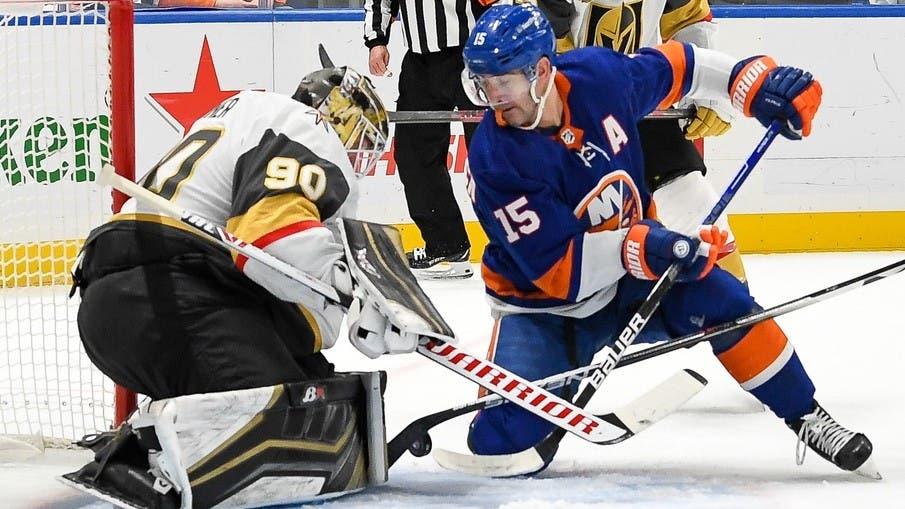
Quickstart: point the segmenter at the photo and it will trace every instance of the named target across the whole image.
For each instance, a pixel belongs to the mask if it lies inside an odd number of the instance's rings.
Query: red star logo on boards
[[[240,92],[240,90],[221,90],[207,38],[205,35],[196,72],[194,84],[192,91],[186,92],[167,92],[149,93],[150,97],[177,122],[182,126],[184,132],[188,131],[191,125],[199,118],[226,99]]]

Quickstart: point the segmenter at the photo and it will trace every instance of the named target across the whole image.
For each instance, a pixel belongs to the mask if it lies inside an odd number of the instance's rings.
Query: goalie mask
[[[318,110],[332,126],[344,145],[356,174],[362,176],[370,172],[385,150],[388,138],[388,118],[386,110],[370,80],[349,67],[328,67],[311,73],[303,78],[293,98]]]

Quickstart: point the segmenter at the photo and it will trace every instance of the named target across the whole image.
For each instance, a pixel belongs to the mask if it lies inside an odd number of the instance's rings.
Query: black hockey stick
[[[681,270],[680,263],[673,263],[659,279],[648,296],[642,303],[617,337],[612,348],[604,347],[606,359],[590,372],[588,382],[573,401],[573,405],[579,408],[584,408],[608,375],[620,361],[626,350],[634,341],[658,308],[662,300],[675,283]],[[536,472],[551,462],[565,434],[565,429],[557,428],[535,446],[515,454],[503,455],[511,459],[511,468],[498,468],[502,461],[501,455],[487,457],[488,462],[492,461],[496,468],[491,471],[505,470],[507,475],[521,475]],[[785,123],[774,120],[754,150],[749,156],[702,224],[706,225],[713,224],[723,212],[779,133]],[[478,463],[480,456],[475,456],[471,464]],[[525,466],[520,472],[516,465]]]
[[[727,333],[787,314],[905,271],[905,258],[883,267],[786,302],[762,311],[754,312],[734,320],[693,333],[660,345],[647,348],[624,356],[615,368],[621,368],[680,349],[685,349]],[[388,449],[391,464],[407,450],[416,456],[423,456],[430,452],[431,446],[429,430],[439,424],[468,413],[498,405],[505,402],[496,395],[489,395],[475,401],[433,413],[417,419],[408,425],[389,442]],[[535,382],[546,389],[553,389],[583,378],[593,371],[599,368],[600,364],[593,364],[560,374]]]
[[[462,110],[444,111],[388,111],[388,122],[409,124],[416,123],[432,123],[453,122],[478,123],[484,117],[486,110]],[[691,118],[694,114],[694,108],[681,108],[677,109],[657,110],[647,115],[646,119],[684,119]]]

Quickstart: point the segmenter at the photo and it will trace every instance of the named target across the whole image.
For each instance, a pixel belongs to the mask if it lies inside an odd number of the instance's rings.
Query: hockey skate
[[[430,253],[423,246],[406,253],[410,268],[417,278],[423,280],[450,279],[463,279],[471,277],[473,271],[469,262],[470,252],[469,247],[446,254]]]
[[[844,470],[851,471],[869,478],[878,480],[882,478],[874,463],[872,456],[872,443],[864,434],[851,431],[837,423],[819,404],[815,402],[815,409],[801,418],[792,422],[787,421],[787,425],[798,434],[798,442],[796,448],[796,460],[799,465],[803,464],[807,448],[809,447],[822,457]]]

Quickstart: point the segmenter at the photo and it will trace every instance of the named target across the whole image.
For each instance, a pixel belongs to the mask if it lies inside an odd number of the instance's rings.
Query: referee
[[[400,13],[407,51],[403,57],[399,82],[398,111],[476,109],[465,93],[460,77],[464,65],[461,51],[476,20],[485,9],[478,0],[365,0],[364,39],[369,51],[369,70],[374,75],[386,75],[390,57],[387,47],[391,21]],[[455,200],[446,164],[450,137],[450,123],[430,124],[395,124],[395,158],[399,175],[404,188],[409,213],[419,229],[426,245],[407,254],[412,271],[420,278],[441,279],[470,277],[472,271],[469,262],[470,247],[461,213]],[[477,124],[464,124],[466,145],[470,140]]]

